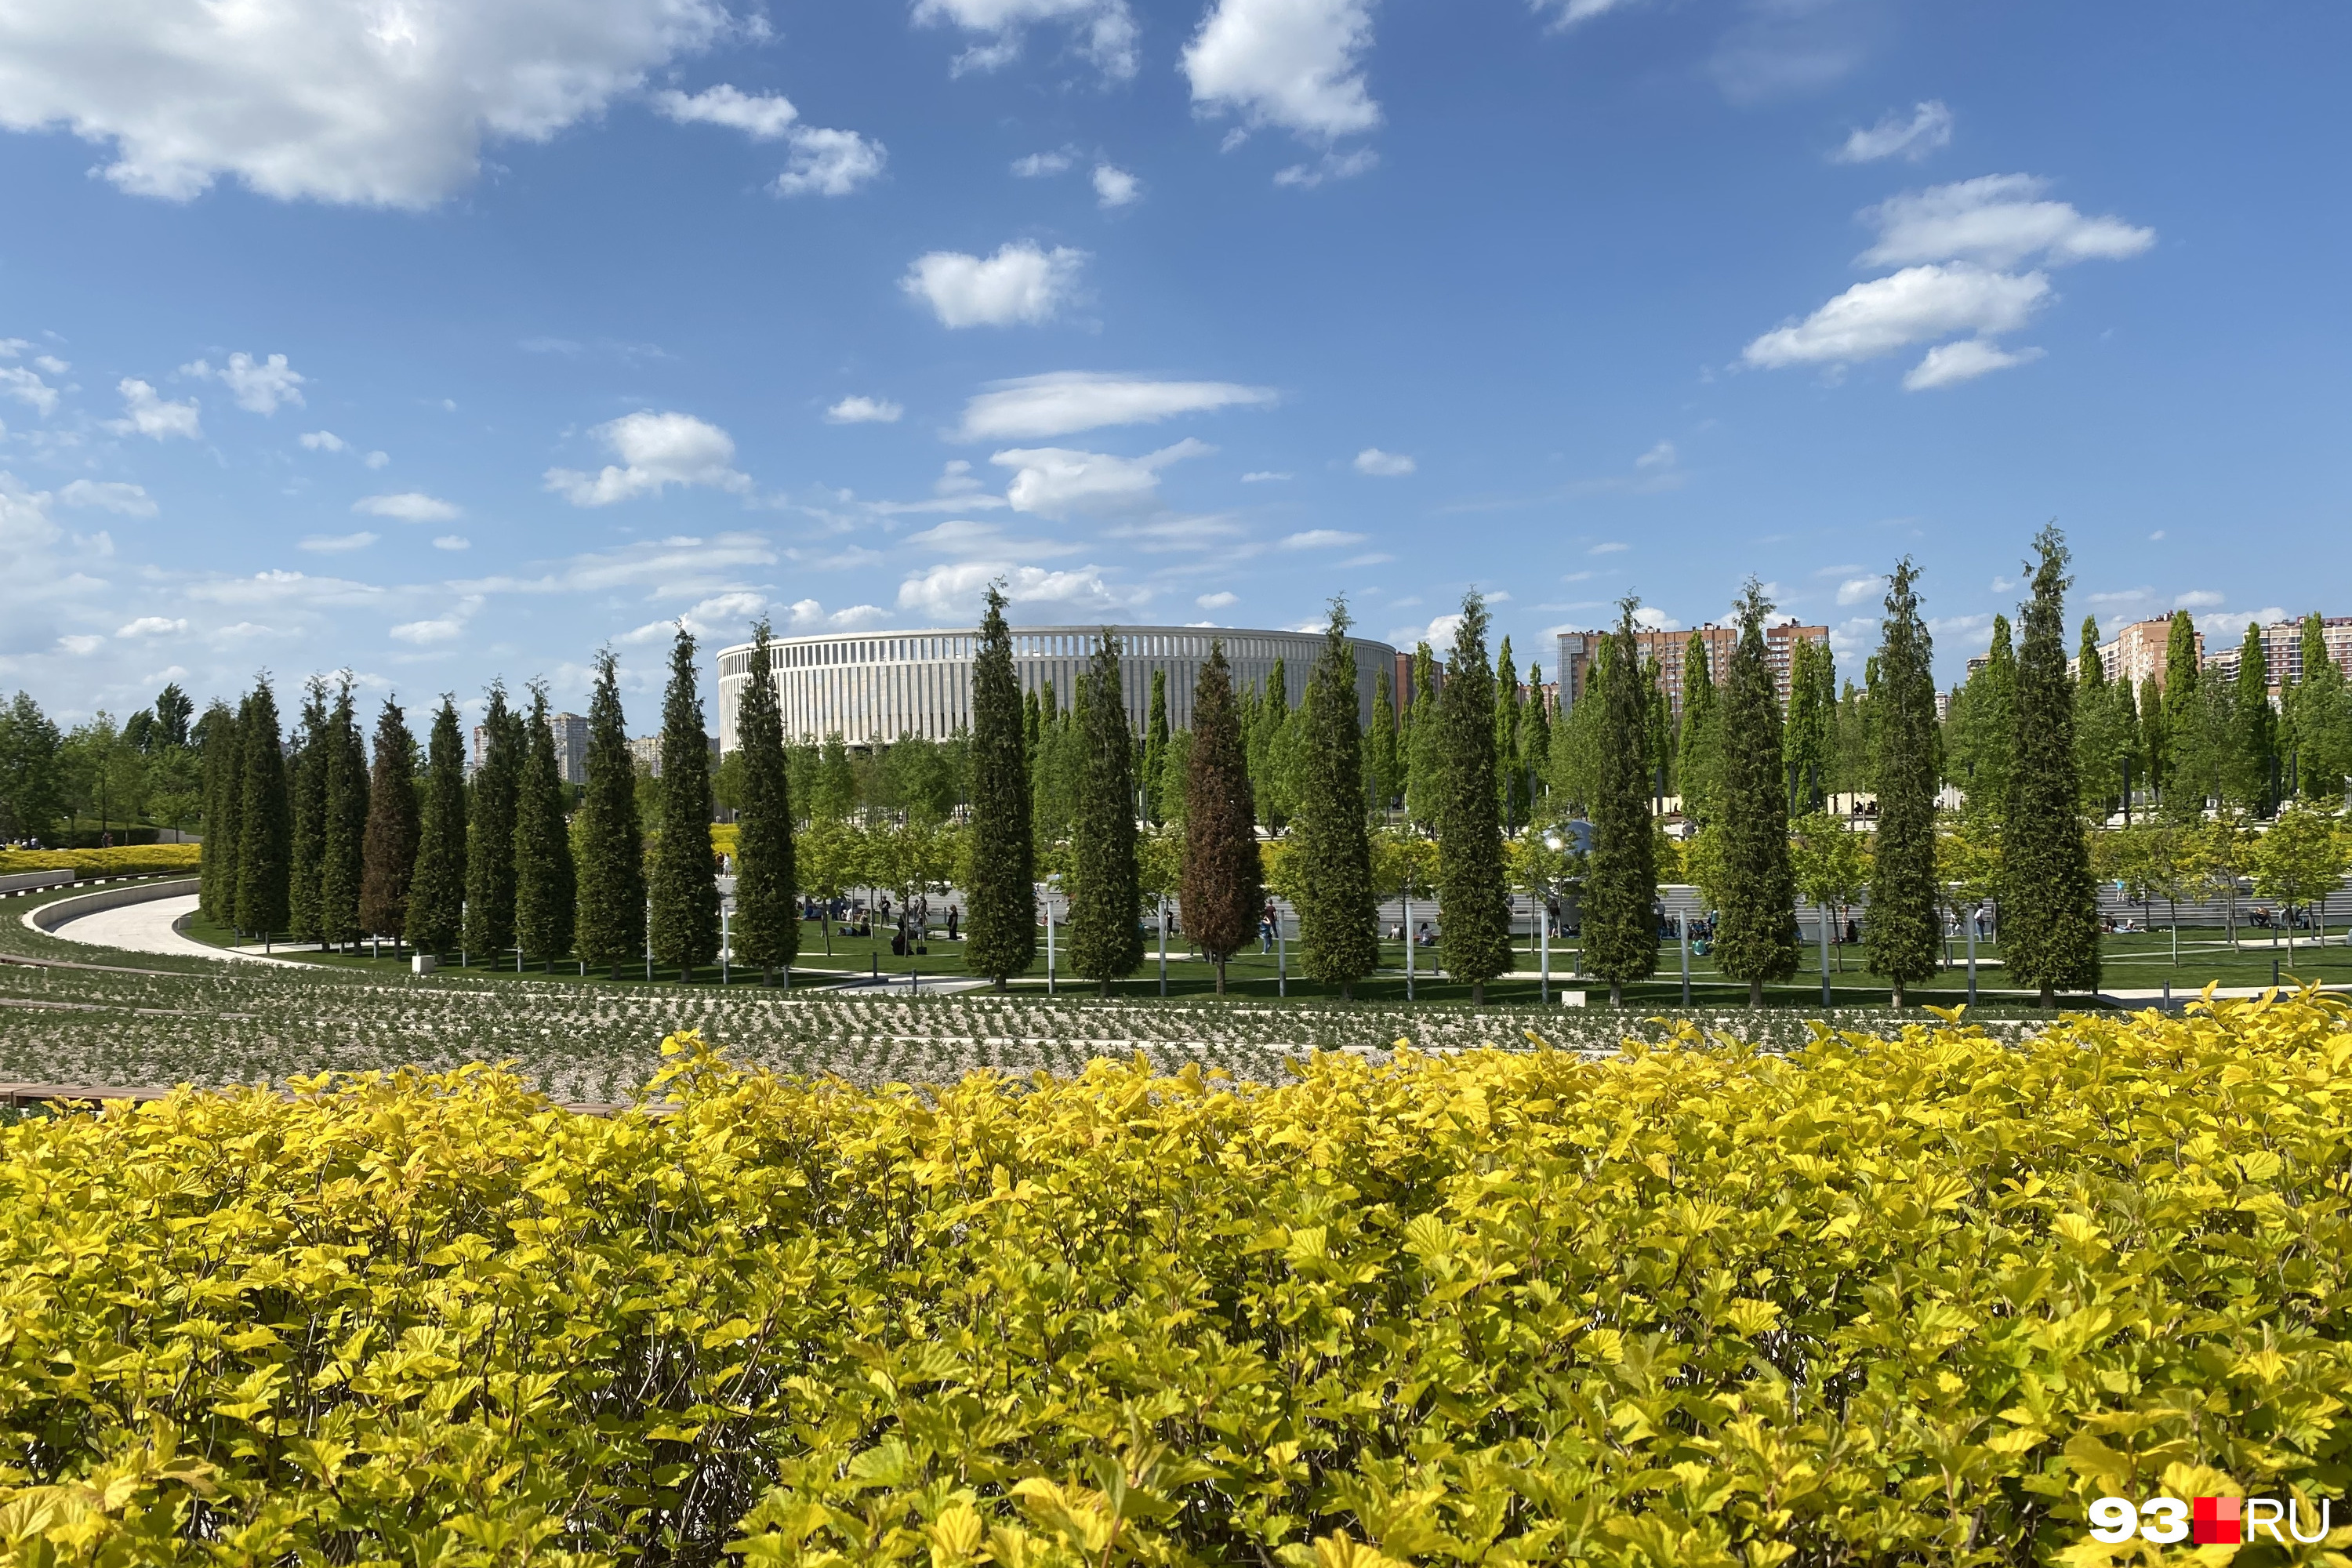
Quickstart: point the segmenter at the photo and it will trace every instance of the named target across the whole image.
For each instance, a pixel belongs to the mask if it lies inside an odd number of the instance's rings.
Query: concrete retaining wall
[[[79,917],[136,903],[186,895],[198,889],[200,879],[193,877],[138,881],[48,903],[27,912],[24,923],[46,933]]]
[[[36,890],[73,884],[79,875],[71,869],[29,871],[0,875],[0,895]]]

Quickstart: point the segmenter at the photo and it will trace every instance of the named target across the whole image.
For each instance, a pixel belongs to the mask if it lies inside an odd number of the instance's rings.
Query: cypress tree
[[[1703,634],[1694,629],[1686,644],[1683,667],[1683,700],[1678,754],[1675,767],[1685,815],[1703,826],[1714,820],[1720,765],[1720,738],[1718,732],[1716,691],[1710,668],[1708,645]]]
[[[1238,710],[1221,637],[1215,639],[1196,679],[1186,783],[1185,849],[1179,896],[1185,932],[1216,967],[1216,994],[1225,994],[1227,960],[1247,942],[1260,917],[1263,898],[1261,855],[1255,834],[1255,815]]]
[[[1986,663],[1967,682],[1969,727],[1964,807],[1970,819],[1999,826],[2009,805],[2015,742],[2017,668],[2009,618],[1996,614]]]
[[[614,654],[607,647],[597,651],[590,705],[585,789],[581,810],[576,944],[587,965],[610,968],[614,979],[620,979],[621,963],[646,952],[647,912],[643,834],[635,787],[635,762],[629,749]]]
[[[1799,638],[1790,654],[1790,696],[1784,731],[1784,755],[1794,780],[1800,816],[1824,808],[1825,785],[1831,775],[1830,751],[1834,717],[1834,660],[1827,644]]]
[[[850,761],[842,731],[829,731],[822,744],[818,765],[815,813],[821,820],[845,821],[856,811],[858,801],[856,772]]]
[[[415,741],[395,701],[385,700],[373,735],[373,765],[363,841],[360,923],[365,933],[394,938],[396,946],[406,929],[420,838],[419,808],[414,774]]]
[[[1934,974],[1940,953],[1941,932],[1936,860],[1934,705],[1931,641],[1918,606],[1916,566],[1906,556],[1889,579],[1877,662],[1881,681],[1876,768],[1879,806],[1865,946],[1870,970],[1890,980],[1895,1005],[1903,1006],[1906,986]]]
[[[1594,838],[1580,901],[1584,967],[1610,983],[1612,1005],[1622,1005],[1624,983],[1648,977],[1655,968],[1657,940],[1654,907],[1656,879],[1646,693],[1640,683],[1638,645],[1632,617],[1640,602],[1630,596],[1621,601],[1619,628],[1602,639],[1592,688],[1585,700],[1601,700],[1599,746],[1590,812]]]
[[[237,728],[243,753],[237,807],[238,849],[236,871],[235,926],[243,932],[265,939],[285,928],[289,914],[291,823],[280,722],[273,690],[266,674],[258,677]]]
[[[200,864],[199,900],[205,915],[217,923],[233,927],[243,753],[237,712],[215,699],[198,725],[204,768],[204,801],[202,809],[205,830]]]
[[[1640,674],[1645,696],[1648,730],[1646,752],[1653,767],[1654,809],[1659,796],[1676,791],[1677,785],[1674,775],[1675,741],[1670,707],[1666,698],[1662,666],[1654,653],[1644,658]]]
[[[1526,822],[1526,786],[1517,768],[1519,742],[1519,701],[1516,665],[1508,635],[1502,639],[1496,661],[1496,695],[1493,743],[1496,761],[1498,817],[1507,828]]]
[[[1033,828],[1028,755],[1037,738],[1038,713],[1034,696],[1024,704],[1016,678],[1002,582],[990,584],[972,672],[971,870],[965,963],[971,973],[990,978],[1001,993],[1008,976],[1024,973],[1034,959],[1037,941]]]
[[[719,938],[719,900],[709,836],[709,742],[697,680],[695,638],[681,623],[673,645],[669,679],[665,696],[661,743],[663,789],[660,835],[650,881],[652,949],[658,961],[679,967],[681,983],[690,982],[694,968],[716,959]]]
[[[1302,971],[1320,984],[1338,986],[1343,1000],[1351,999],[1353,984],[1371,974],[1378,966],[1377,913],[1370,870],[1370,848],[1361,783],[1363,769],[1355,658],[1346,634],[1353,623],[1343,598],[1332,601],[1324,649],[1312,672],[1300,718],[1299,794],[1289,853],[1300,857],[1299,950]]]
[[[365,835],[369,811],[368,771],[364,745],[357,727],[349,675],[340,684],[324,738],[324,826],[320,861],[320,921],[322,944],[338,948],[356,942],[362,932],[360,904]]]
[[[555,960],[572,949],[576,906],[574,868],[564,814],[564,798],[544,682],[533,681],[522,773],[517,795],[515,853],[516,879],[516,944],[519,950],[541,956],[550,973]],[[707,749],[702,757],[707,776]]]
[[[428,744],[428,768],[422,808],[415,870],[410,886],[405,936],[415,952],[436,954],[455,949],[462,937],[467,833],[463,738],[453,697],[446,693],[433,723]]]
[[[1412,662],[1414,693],[1411,710],[1412,719],[1404,742],[1406,763],[1406,812],[1410,822],[1433,833],[1438,816],[1444,773],[1441,728],[1436,721],[1438,690],[1442,684],[1433,650],[1426,641],[1417,644]]]
[[[1387,812],[1402,792],[1402,756],[1401,752],[1397,710],[1389,666],[1384,663],[1377,672],[1375,694],[1365,767],[1371,786],[1368,793],[1379,811]]]
[[[1162,820],[1159,806],[1171,733],[1166,696],[1166,678],[1164,668],[1155,668],[1151,675],[1150,706],[1144,742],[1141,787],[1148,817],[1157,826]]]
[[[2037,536],[2032,599],[2022,609],[2022,638],[2018,661],[2014,764],[2002,840],[2000,912],[2005,964],[2011,974],[2040,990],[2042,1006],[2052,1006],[2056,987],[2095,989],[2100,969],[2097,908],[2085,834],[2078,814],[2080,793],[2074,742],[2072,695],[2065,668],[2063,617],[2068,550],[2053,524]]]
[[[1111,980],[1131,974],[1142,963],[1143,942],[1138,918],[1139,892],[1131,740],[1121,689],[1121,654],[1113,634],[1106,627],[1080,683],[1076,736],[1080,765],[1074,830],[1074,882],[1070,911],[1070,960],[1073,973],[1097,982],[1107,998]]]
[[[2189,799],[2179,804],[2186,809],[2204,799],[2207,779],[2197,742],[2202,725],[2200,659],[2194,622],[2187,609],[2176,610],[2168,630],[2161,710],[2167,743],[2166,769],[2161,778],[2168,803],[2177,785],[2185,791]]]
[[[1763,632],[1764,619],[1774,608],[1752,576],[1736,606],[1741,633],[1729,666],[1723,707],[1724,784],[1721,806],[1723,899],[1715,949],[1720,972],[1748,985],[1750,1007],[1761,1007],[1764,984],[1786,980],[1795,973],[1799,959],[1794,920],[1794,885],[1789,853],[1788,788],[1781,724]]]
[[[291,799],[291,829],[289,844],[289,931],[298,940],[325,944],[321,899],[325,830],[325,789],[330,725],[324,679],[314,675],[307,683],[297,742],[289,759],[289,792]]]
[[[1540,667],[1531,661],[1528,673],[1528,698],[1520,715],[1520,770],[1529,790],[1528,820],[1534,821],[1538,809],[1538,798],[1544,791],[1550,751],[1549,700],[1543,691]]]
[[[739,703],[736,726],[743,778],[737,856],[736,905],[732,931],[734,950],[745,962],[761,966],[764,984],[772,984],[776,968],[788,968],[797,955],[801,937],[789,773],[783,742],[780,694],[770,659],[771,626],[764,616],[755,625],[749,680]]]
[[[2169,756],[2168,735],[2161,683],[2154,674],[2143,679],[2138,703],[2140,753],[2145,765],[2145,783],[2151,791],[2161,791],[2168,773]]]
[[[2347,680],[2326,643],[2322,617],[2315,612],[2304,620],[2300,638],[2302,676],[2290,695],[2295,718],[2295,772],[2303,798],[2314,803],[2339,802],[2344,798],[2347,774],[2352,773],[2352,698],[2347,698]]]
[[[485,747],[476,773],[469,814],[468,858],[462,940],[466,951],[495,965],[499,953],[514,945],[514,837],[521,762],[515,725],[502,681],[493,679],[482,727]]]
[[[2257,818],[2271,816],[2275,807],[2272,784],[2276,758],[2276,716],[2269,699],[2267,653],[2260,625],[2249,621],[2242,646],[2235,686],[2234,713],[2227,773],[2233,800]]]
[[[1470,982],[1474,1004],[1484,1005],[1486,982],[1513,968],[1501,828],[1498,819],[1494,744],[1495,680],[1487,661],[1486,636],[1489,621],[1483,596],[1474,590],[1465,595],[1436,714],[1444,771],[1437,826],[1441,957],[1451,976]]]

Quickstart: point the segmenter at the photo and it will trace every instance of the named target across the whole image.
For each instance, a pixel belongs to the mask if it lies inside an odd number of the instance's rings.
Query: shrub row
[[[0,876],[14,872],[70,869],[84,877],[107,877],[198,869],[202,845],[194,843],[92,849],[54,850],[24,850],[0,849]]]
[[[2009,1045],[1961,1025],[1822,1038],[1784,1057],[1696,1036],[1598,1062],[1555,1051],[1316,1058],[1280,1087],[1097,1063],[1080,1077],[874,1091],[738,1071],[686,1035],[665,1043],[670,1116],[562,1114],[493,1068],[306,1082],[291,1102],[253,1090],[37,1121],[0,1131],[0,1536],[20,1561],[194,1562],[979,1563],[2026,1563],[2084,1551],[2084,1508],[2100,1495],[2346,1493],[2352,1029],[2337,1002],[2213,1003],[2188,1018],[2079,1018]]]

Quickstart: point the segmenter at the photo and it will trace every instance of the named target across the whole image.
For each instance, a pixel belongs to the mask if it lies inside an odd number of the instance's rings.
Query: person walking
[[[951,942],[959,940],[959,927],[961,913],[959,906],[951,904],[948,911],[947,921],[947,938]]]

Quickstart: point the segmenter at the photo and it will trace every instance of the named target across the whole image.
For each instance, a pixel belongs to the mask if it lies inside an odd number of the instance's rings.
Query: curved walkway
[[[198,900],[194,893],[150,900],[95,910],[62,921],[46,933],[63,940],[122,951],[225,961],[243,961],[284,963],[288,961],[210,945],[189,938],[176,928],[179,921],[195,912]]]

